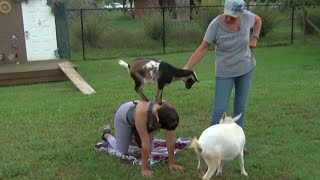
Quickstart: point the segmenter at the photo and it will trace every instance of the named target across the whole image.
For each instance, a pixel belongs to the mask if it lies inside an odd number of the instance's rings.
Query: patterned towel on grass
[[[95,149],[101,151],[107,152],[112,156],[118,157],[119,158],[123,160],[127,160],[133,164],[131,165],[141,165],[141,161],[140,150],[137,146],[129,146],[129,150],[127,155],[125,155],[119,152],[114,149],[107,143],[106,143],[102,141],[95,144]],[[154,148],[151,153],[151,157],[149,160],[149,164],[152,165],[156,163],[158,163],[164,160],[168,157],[168,154],[166,145],[165,140],[159,139],[154,139]],[[183,150],[188,146],[190,142],[190,138],[183,138],[181,137],[176,140],[175,151],[174,149],[174,154]]]

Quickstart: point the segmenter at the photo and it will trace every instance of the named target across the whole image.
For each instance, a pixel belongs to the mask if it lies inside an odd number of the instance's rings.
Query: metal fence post
[[[291,46],[293,43],[294,34],[293,36],[294,33],[294,15],[295,7],[293,4],[292,8],[292,12],[291,23]]]
[[[165,9],[166,8],[162,7],[162,23],[163,27],[162,25],[163,29],[162,28],[163,35],[163,53],[165,54],[166,53],[165,48]]]
[[[83,60],[86,60],[85,55],[84,39],[84,35],[83,24],[83,9],[80,9],[80,19],[81,23],[80,21],[81,25],[81,34],[82,48],[82,52]]]

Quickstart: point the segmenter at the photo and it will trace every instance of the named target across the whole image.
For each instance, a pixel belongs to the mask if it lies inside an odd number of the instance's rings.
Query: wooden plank
[[[91,94],[95,92],[95,90],[83,79],[71,65],[70,63],[66,61],[67,62],[58,63],[58,64],[62,70],[71,81],[82,93],[87,94]]]
[[[31,84],[47,82],[51,82],[64,81],[69,79],[63,74],[59,75],[53,76],[46,76],[36,77],[20,79],[0,80],[0,86],[18,85],[25,84]]]
[[[60,60],[52,60],[34,61],[25,63],[15,64],[0,64],[0,86],[14,85],[35,83],[48,82],[52,82],[68,80],[68,78],[61,69],[58,63],[64,62],[68,61],[65,59]],[[69,62],[75,70],[77,66]]]
[[[4,80],[8,80],[13,79],[11,80],[20,79],[35,78],[39,77],[48,76],[56,76],[61,75],[65,76],[64,72],[61,69],[58,64],[58,63],[65,62],[65,60],[47,60],[45,61],[35,61],[26,63],[16,64],[0,64],[0,81]],[[72,66],[76,69],[78,69],[76,65],[72,64]]]
[[[65,75],[62,71],[58,65],[59,69],[44,70],[38,71],[31,71],[21,72],[13,73],[15,72],[9,73],[1,73],[0,76],[0,81],[3,80],[9,80],[22,79],[33,78],[47,76],[56,76],[61,75],[65,76]]]
[[[12,73],[16,73],[23,72],[21,73],[28,72],[39,71],[55,69],[60,69],[60,66],[59,68],[58,63],[66,62],[67,60],[65,59],[61,59],[63,60],[52,60],[34,61],[25,63],[15,64],[0,64],[0,75],[3,74]],[[75,65],[70,63],[73,67],[77,67]]]

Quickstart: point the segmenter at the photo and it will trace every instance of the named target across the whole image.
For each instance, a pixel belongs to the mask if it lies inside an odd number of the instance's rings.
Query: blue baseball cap
[[[224,14],[230,16],[234,17],[238,17],[243,10],[244,10],[245,2],[242,0],[225,0],[224,10]]]

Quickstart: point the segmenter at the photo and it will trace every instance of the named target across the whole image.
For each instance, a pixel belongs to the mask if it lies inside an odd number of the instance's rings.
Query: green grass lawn
[[[140,167],[130,165],[110,156],[106,153],[94,151],[93,145],[99,141],[101,128],[105,124],[112,124],[114,112],[121,103],[139,98],[133,90],[133,82],[124,68],[119,66],[116,60],[102,60],[100,61],[75,61],[82,76],[98,93],[89,96],[81,95],[69,81],[63,82],[6,87],[0,87],[0,179],[141,179],[140,172]],[[254,51],[257,61],[257,66],[254,77],[246,115],[245,131],[247,138],[246,147],[250,150],[250,155],[245,157],[245,167],[251,179],[318,179],[320,175],[320,132],[320,116],[319,112],[320,102],[320,50],[300,47],[277,47],[275,48],[259,48]],[[164,97],[176,107],[180,117],[180,124],[177,131],[177,137],[198,137],[209,124],[213,107],[214,69],[213,53],[211,52],[195,67],[200,83],[194,85],[192,89],[186,90],[182,82],[176,82],[165,88]],[[175,160],[185,168],[184,172],[180,173],[167,170],[166,161],[152,167],[155,173],[155,179],[199,179],[196,171],[197,159],[194,152],[188,149],[176,155]],[[224,164],[223,176],[216,179],[246,179],[240,175],[240,170],[237,161],[232,161]],[[192,53],[181,53],[168,55],[154,56],[182,68]],[[155,93],[155,87],[145,87],[147,97],[153,97]],[[157,136],[163,139],[163,131]],[[121,58],[129,62],[132,58]],[[233,111],[230,105],[229,114]]]

